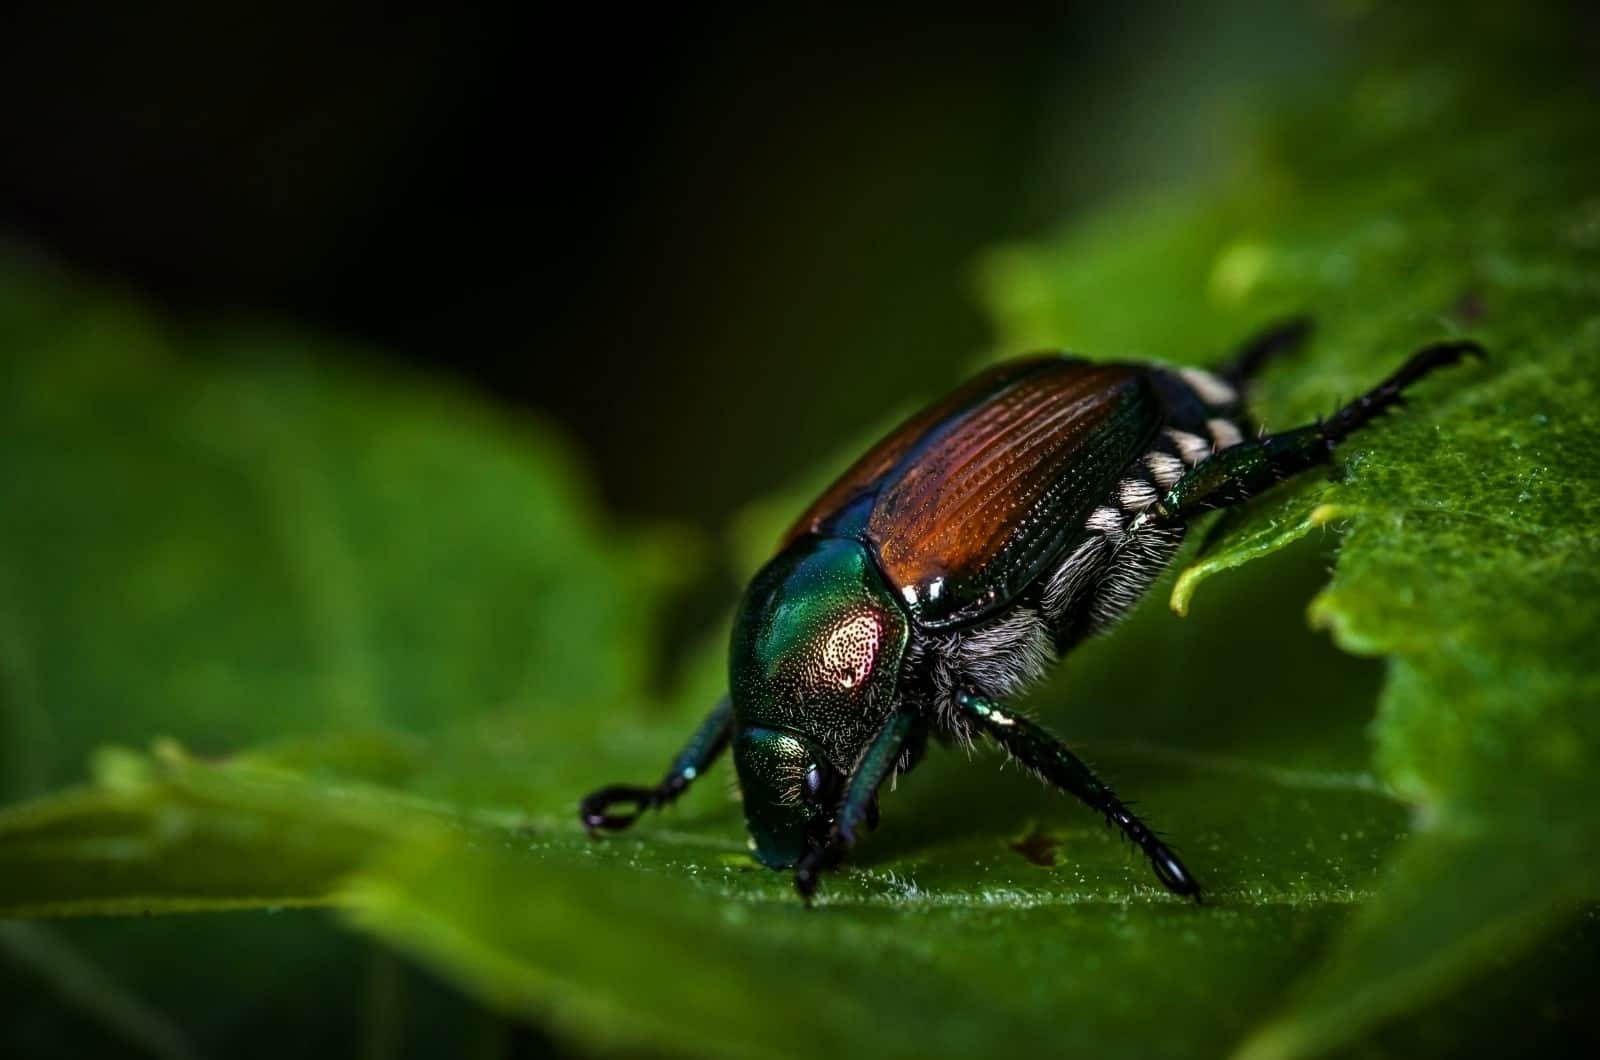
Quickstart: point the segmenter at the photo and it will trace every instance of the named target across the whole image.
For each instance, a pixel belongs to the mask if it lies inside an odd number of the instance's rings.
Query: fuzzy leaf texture
[[[808,913],[786,879],[751,862],[723,763],[678,806],[602,843],[582,836],[575,799],[604,781],[652,781],[718,690],[722,646],[713,635],[684,692],[659,703],[648,682],[671,596],[693,559],[680,534],[608,527],[552,433],[362,359],[306,357],[307,336],[251,327],[188,328],[18,254],[1,271],[0,727],[0,915],[44,919],[0,925],[0,974],[20,998],[42,985],[92,1032],[6,1002],[6,1022],[24,1035],[80,1034],[109,1054],[186,1056],[216,1050],[271,1001],[329,986],[343,943],[291,911],[264,922],[245,910],[328,906],[339,927],[423,965],[493,1011],[533,1023],[566,1052],[779,1057],[833,1055],[1371,1056],[1567,1043],[1585,1032],[1600,883],[1600,796],[1584,781],[1600,759],[1600,674],[1590,644],[1600,624],[1600,412],[1600,123],[1566,67],[1527,60],[1551,39],[1508,28],[1494,57],[1384,23],[1337,95],[1279,108],[1221,184],[1110,206],[1052,240],[995,250],[980,270],[1003,354],[1041,347],[1207,364],[1262,320],[1304,310],[1320,325],[1308,349],[1271,367],[1251,399],[1269,426],[1294,426],[1374,383],[1423,341],[1470,334],[1492,355],[1419,386],[1409,408],[1350,440],[1331,475],[1311,474],[1197,530],[1185,563],[1114,636],[1084,646],[1030,702],[1171,836],[1208,891],[1202,908],[1172,898],[1103,823],[986,754],[934,753],[884,801],[884,820]],[[197,1021],[183,1003],[222,953],[260,970]],[[770,541],[804,498],[756,507],[738,536]],[[86,915],[176,913],[164,941]]]

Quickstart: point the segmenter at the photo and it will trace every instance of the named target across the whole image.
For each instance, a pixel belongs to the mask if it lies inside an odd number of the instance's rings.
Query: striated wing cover
[[[1082,534],[1084,520],[1111,490],[1128,465],[1149,447],[1164,419],[1162,403],[1148,374],[1138,366],[1093,363],[1057,355],[1002,363],[905,422],[860,459],[812,505],[786,536],[785,544],[810,531],[856,537],[871,546],[882,570],[921,626],[940,628],[972,622],[1005,605],[1047,569]]]

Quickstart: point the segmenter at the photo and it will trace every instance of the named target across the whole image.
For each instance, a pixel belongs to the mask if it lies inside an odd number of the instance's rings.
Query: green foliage
[[[1110,208],[1053,241],[995,252],[983,272],[1004,352],[1043,345],[1204,363],[1264,318],[1310,308],[1321,328],[1308,351],[1271,369],[1254,402],[1269,425],[1294,425],[1372,383],[1421,341],[1466,332],[1494,354],[1419,387],[1411,409],[1351,441],[1332,480],[1312,475],[1205,529],[1182,577],[1166,582],[1115,636],[1086,646],[1032,705],[1103,768],[1179,846],[1208,891],[1203,908],[1174,899],[1096,819],[984,755],[936,754],[885,801],[885,823],[808,913],[783,876],[754,867],[721,768],[673,810],[603,843],[585,839],[573,814],[576,796],[603,781],[653,778],[709,700],[648,694],[661,616],[688,558],[676,534],[620,535],[597,518],[568,457],[548,434],[370,363],[334,371],[302,355],[303,337],[234,329],[186,333],[112,296],[14,262],[0,283],[0,461],[7,497],[0,523],[0,786],[18,801],[0,813],[0,913],[25,916],[331,906],[339,923],[419,961],[497,1011],[536,1022],[574,1049],[761,1056],[854,1054],[1381,1055],[1551,1041],[1582,1026],[1597,934],[1582,910],[1600,884],[1600,796],[1582,782],[1600,755],[1597,551],[1600,180],[1593,118],[1561,90],[1557,63],[1538,73],[1430,38],[1424,55],[1379,46],[1338,97],[1288,111],[1222,187]],[[56,982],[130,1052],[187,1053],[174,1022],[141,998],[154,962],[106,972],[120,951],[101,938],[9,924],[0,967]],[[790,512],[768,504],[740,532],[769,541]],[[229,931],[215,926],[183,953],[195,961]],[[714,637],[695,673],[718,669]]]

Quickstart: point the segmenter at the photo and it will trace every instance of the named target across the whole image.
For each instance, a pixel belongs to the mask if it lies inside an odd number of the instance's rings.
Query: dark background
[[[1036,234],[1103,196],[1202,178],[1220,162],[1234,96],[1265,78],[1292,87],[1329,66],[1331,48],[1289,4],[1065,5],[1046,15],[964,19],[927,10],[803,14],[435,10],[422,17],[353,4],[45,6],[10,15],[0,57],[0,230],[193,318],[241,315],[290,319],[463,380],[503,401],[553,414],[578,441],[615,511],[717,524],[744,499],[771,490],[900,406],[949,385],[988,343],[971,282],[973,260],[994,242]]]

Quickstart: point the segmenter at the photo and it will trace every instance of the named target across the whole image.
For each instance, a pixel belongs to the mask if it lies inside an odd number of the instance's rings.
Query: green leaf
[[[1417,836],[1398,851],[1386,884],[1284,1011],[1244,1046],[1246,1056],[1311,1055],[1345,1043],[1554,931],[1576,905],[1600,892],[1600,798],[1589,778],[1600,752],[1600,674],[1591,644],[1600,619],[1600,412],[1599,215],[1591,193],[1599,180],[1592,110],[1549,91],[1547,68],[1514,88],[1488,75],[1495,57],[1451,55],[1449,39],[1428,41],[1433,56],[1367,71],[1353,97],[1300,115],[1223,197],[1109,215],[1053,246],[1008,251],[991,262],[987,281],[1005,331],[1016,338],[1052,330],[1092,349],[1119,352],[1127,322],[1155,316],[1104,293],[1121,285],[1184,288],[1177,319],[1207,338],[1291,307],[1316,313],[1321,332],[1306,356],[1269,372],[1256,402],[1269,423],[1288,427],[1377,381],[1421,341],[1468,332],[1491,349],[1490,365],[1460,370],[1419,390],[1410,410],[1350,442],[1333,482],[1307,481],[1273,493],[1217,530],[1177,584],[1171,603],[1182,614],[1207,577],[1262,557],[1322,527],[1340,535],[1333,582],[1312,601],[1309,618],[1349,651],[1391,660],[1374,730],[1379,773],[1414,809]],[[1204,349],[1156,327],[1144,333],[1153,353],[1204,360]],[[1177,279],[1206,276],[1204,288]]]
[[[167,749],[154,756],[104,755],[97,786],[15,809],[0,825],[6,912],[91,912],[213,908],[238,902],[342,904],[354,923],[426,958],[479,995],[511,1011],[531,1012],[593,1046],[674,1044],[716,1026],[716,1053],[790,1056],[802,1041],[827,1049],[863,1044],[888,1054],[965,1055],[986,1045],[1021,1049],[1057,1034],[1058,1004],[1084,1013],[1071,1030],[1073,1040],[1113,1050],[1141,1001],[1127,987],[1138,979],[1167,998],[1169,1024],[1154,1045],[1175,1050],[1188,1041],[1229,1042],[1247,1026],[1249,1009],[1218,1015],[1210,1002],[1219,980],[1233,993],[1271,995],[1370,888],[1378,858],[1398,839],[1403,814],[1362,773],[1282,769],[1200,752],[1129,746],[1099,757],[1116,774],[1148,777],[1146,798],[1191,837],[1196,864],[1208,866],[1218,905],[1208,911],[1170,898],[1100,823],[1024,778],[947,759],[908,779],[861,870],[833,882],[814,913],[797,903],[785,876],[757,869],[742,852],[737,811],[716,788],[698,790],[681,811],[612,842],[590,843],[575,826],[568,792],[529,800],[547,811],[510,821],[350,779],[310,779],[302,748],[209,764]],[[1009,843],[1023,829],[1060,843],[1054,866],[1035,865]],[[1282,834],[1291,830],[1305,855],[1292,873],[1275,867]],[[589,768],[607,777],[620,756],[599,746]],[[478,800],[495,804],[494,788],[516,780],[483,775]],[[461,737],[482,746],[507,740],[502,730]],[[517,757],[536,763],[551,751],[528,743]],[[934,1039],[906,1039],[906,1025],[928,1025]]]

